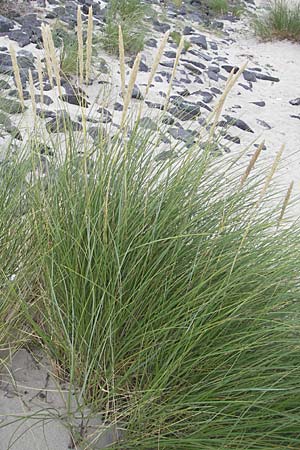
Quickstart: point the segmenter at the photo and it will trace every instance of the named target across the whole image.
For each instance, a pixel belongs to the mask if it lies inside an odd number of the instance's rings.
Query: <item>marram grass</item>
[[[101,141],[93,148],[79,159],[70,153],[60,168],[50,168],[46,192],[37,184],[34,199],[34,210],[43,212],[34,216],[35,244],[44,250],[39,259],[41,289],[36,319],[30,315],[31,326],[67,378],[80,389],[80,398],[106,417],[106,424],[117,424],[123,431],[121,441],[110,448],[169,449],[298,449],[300,441],[299,267],[299,228],[295,225],[277,228],[283,197],[275,208],[273,194],[265,189],[266,181],[254,166],[241,188],[239,177],[226,175],[223,160],[210,157],[208,146],[205,155],[190,149],[182,158],[155,163],[152,144],[157,141],[137,124],[128,139],[122,131],[111,141]]]
[[[35,154],[38,137],[31,139],[28,159],[16,161],[9,156],[0,167],[1,179],[0,214],[1,234],[0,247],[2,261],[0,343],[10,342],[12,336],[33,337],[51,357],[63,378],[77,388],[78,402],[87,404],[92,412],[103,413],[104,425],[120,428],[119,441],[112,445],[113,449],[244,450],[296,449],[300,448],[299,257],[299,226],[295,223],[282,225],[290,198],[290,191],[280,196],[272,190],[272,181],[281,156],[281,149],[265,176],[257,167],[258,149],[242,176],[213,155],[214,136],[211,131],[206,149],[199,150],[200,141],[174,158],[162,162],[157,159],[157,134],[142,128],[139,117],[130,128],[129,101],[136,78],[140,60],[138,55],[131,73],[124,101],[123,127],[111,138],[102,138],[90,145],[86,135],[81,156],[77,151],[80,146],[66,120],[65,131],[67,152],[64,158],[59,154],[60,145],[55,146],[59,161],[49,162],[46,176],[40,176]],[[229,90],[237,79],[232,73],[211,121],[217,121]],[[44,28],[49,61],[54,60],[53,49]],[[52,76],[59,78],[58,64]],[[174,157],[178,149],[171,147]]]

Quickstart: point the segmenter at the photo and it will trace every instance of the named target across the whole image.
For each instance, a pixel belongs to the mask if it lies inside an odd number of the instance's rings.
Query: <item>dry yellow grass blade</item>
[[[182,51],[184,47],[184,43],[185,41],[184,36],[182,36],[178,47],[177,50],[173,68],[172,71],[169,84],[164,107],[164,111],[166,111],[167,108],[169,103],[170,96],[173,83],[176,73],[177,68]]]
[[[91,5],[89,9],[88,20],[87,36],[86,49],[86,83],[88,83],[90,79],[91,66],[92,52],[92,46],[93,26],[93,9]]]
[[[120,68],[121,88],[122,96],[124,100],[125,97],[125,58],[124,45],[122,29],[120,25],[119,26],[119,56]]]
[[[45,52],[46,65],[49,79],[51,87],[53,88],[54,87],[53,78],[53,69],[51,61],[51,54],[49,46],[47,29],[45,24],[42,24],[41,28],[43,44]]]
[[[280,226],[290,199],[294,184],[294,182],[293,180],[290,184],[285,197],[284,200],[280,215],[278,221],[277,229]]]
[[[35,91],[32,74],[31,70],[29,68],[28,72],[29,80],[29,89],[31,101],[34,117],[35,120],[36,118],[36,106],[35,95]]]
[[[256,206],[258,207],[261,202],[261,201],[265,194],[277,169],[283,153],[285,147],[286,146],[282,145],[275,158],[273,163],[269,174],[266,179],[265,183],[261,192]]]
[[[40,56],[38,56],[37,59],[37,68],[39,84],[40,93],[41,101],[42,106],[44,103],[44,97],[43,80],[43,72],[41,60]]]
[[[258,147],[252,157],[248,165],[244,174],[241,178],[241,185],[242,187],[244,183],[248,177],[256,162],[264,146],[264,141],[262,141],[262,142]]]
[[[131,73],[126,94],[124,101],[122,116],[121,121],[121,127],[123,126],[125,122],[128,109],[132,94],[132,93],[137,76],[140,64],[141,58],[141,54],[139,53],[136,57],[134,63]]]
[[[167,31],[164,36],[161,42],[157,52],[154,59],[149,77],[146,88],[145,93],[145,97],[146,97],[148,93],[155,74],[162,57],[165,48],[171,31]]]
[[[240,68],[235,74],[233,68],[227,80],[227,82],[225,86],[224,91],[215,107],[211,117],[209,120],[213,117],[214,117],[213,123],[210,130],[210,138],[214,135],[215,129],[217,125],[224,106],[224,104],[229,93],[237,81],[240,76],[246,68],[247,66],[247,62],[240,67]]]
[[[50,58],[52,65],[58,90],[59,95],[61,96],[62,94],[61,86],[60,69],[60,64],[59,59],[56,53],[55,47],[52,36],[51,30],[49,25],[46,26],[47,39],[50,56]]]
[[[79,72],[79,80],[81,86],[83,83],[84,64],[83,47],[83,33],[82,18],[80,6],[78,6],[77,13],[77,30],[78,48],[78,52]]]
[[[10,44],[9,49],[12,61],[12,63],[14,74],[16,85],[18,92],[20,102],[23,110],[25,108],[23,91],[19,68],[17,61],[17,59],[14,47]]]

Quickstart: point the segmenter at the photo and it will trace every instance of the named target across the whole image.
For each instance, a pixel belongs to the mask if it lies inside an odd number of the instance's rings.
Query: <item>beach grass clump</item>
[[[31,212],[28,208],[28,183],[26,179],[28,171],[28,162],[24,161],[19,155],[14,155],[11,148],[5,151],[3,147],[1,156],[0,169],[0,262],[1,267],[0,274],[0,366],[9,354],[15,350],[23,342],[28,339],[24,332],[25,316],[22,305],[22,298],[26,297],[28,301],[26,308],[30,312],[33,301],[32,264],[35,254],[35,249],[31,245],[31,232],[28,226],[30,222],[26,216]]]
[[[144,21],[145,17],[149,11],[149,7],[139,0],[113,0],[108,4],[105,26],[103,31],[102,42],[106,51],[113,54],[117,54],[119,49],[119,25],[122,28],[124,47],[126,53],[131,54],[135,54],[142,50],[144,46],[144,42],[146,34],[146,27]]]
[[[94,410],[103,412],[105,425],[114,424],[123,429],[121,442],[113,448],[172,449],[244,449],[297,448],[300,442],[299,369],[299,228],[295,225],[276,228],[284,197],[278,207],[261,174],[253,165],[241,184],[240,177],[225,170],[224,162],[212,156],[209,143],[201,153],[190,149],[180,157],[158,162],[155,157],[156,140],[152,132],[145,132],[137,123],[129,134],[122,129],[112,140],[99,141],[81,156],[69,153],[60,167],[50,165],[46,190],[37,184],[33,196],[33,210],[41,212],[33,217],[34,243],[43,250],[38,260],[41,287],[37,315],[27,315],[33,330],[67,379],[78,387],[81,397]]]
[[[277,39],[287,39],[299,42],[300,40],[300,6],[299,2],[290,4],[285,0],[277,0],[272,3],[269,10],[263,16],[256,19],[254,23],[254,27],[257,34],[259,36],[264,40]]]

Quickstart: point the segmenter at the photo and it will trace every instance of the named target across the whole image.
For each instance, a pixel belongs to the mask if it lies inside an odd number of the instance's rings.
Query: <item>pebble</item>
[[[294,106],[299,106],[300,104],[300,97],[293,99],[289,101],[290,104]]]

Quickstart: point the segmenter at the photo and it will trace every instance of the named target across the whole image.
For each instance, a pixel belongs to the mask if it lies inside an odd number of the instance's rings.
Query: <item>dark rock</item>
[[[238,72],[239,68],[240,67],[228,65],[223,65],[221,66],[226,72],[231,73],[231,72],[234,68],[234,74],[236,74]]]
[[[235,126],[241,130],[249,132],[254,133],[254,132],[243,120],[234,118],[234,117],[228,115],[224,115],[224,117],[228,125]]]
[[[21,48],[29,44],[30,42],[30,38],[27,33],[24,32],[20,30],[13,30],[15,31],[10,31],[8,34],[9,39],[10,39],[17,42]]]
[[[213,93],[218,94],[222,94],[222,91],[219,89],[215,87],[212,87],[210,88]]]
[[[154,122],[150,117],[146,117],[146,116],[142,118],[141,118],[139,122],[139,123],[142,127],[150,130],[155,131],[157,130],[157,126],[156,122]]]
[[[58,133],[62,132],[62,133],[70,129],[74,131],[82,131],[82,126],[81,124],[77,122],[73,122],[70,118],[69,114],[65,112],[58,112],[55,118],[52,119],[46,123],[46,128],[49,133]]]
[[[157,103],[149,101],[145,101],[145,102],[149,108],[152,108],[162,110],[164,109],[164,105]]]
[[[257,79],[269,81],[274,82],[279,82],[280,80],[279,78],[270,76],[268,75],[256,72],[252,72],[255,73]]]
[[[141,61],[139,66],[139,70],[143,72],[148,72],[149,70],[148,66],[142,61]],[[131,59],[128,63],[129,67],[132,68],[134,64],[135,60],[135,58]]]
[[[117,102],[114,104],[114,110],[119,111],[123,111],[123,105]]]
[[[201,48],[207,50],[208,48],[206,37],[203,35],[199,35],[191,37],[190,41],[194,44],[195,44]]]
[[[193,33],[195,31],[193,27],[187,26],[185,26],[183,30],[183,35],[189,35]]]
[[[184,67],[190,72],[196,75],[202,75],[202,71],[193,65],[189,63],[184,63]]]
[[[164,56],[168,57],[166,58],[170,58],[174,59],[176,56],[176,52],[174,51],[165,51],[164,54]]]
[[[190,65],[196,66],[197,68],[202,69],[206,69],[206,65],[198,61],[189,60],[184,58],[181,58],[181,61],[188,63]]]
[[[154,20],[153,22],[153,26],[154,30],[159,31],[157,32],[165,33],[170,29],[170,25],[165,23],[161,23],[157,20]]]
[[[260,119],[256,119],[257,123],[264,128],[268,130],[269,130],[273,127],[271,126],[266,122]]]
[[[157,46],[157,40],[153,38],[148,39],[145,43],[145,45],[152,48],[156,48]]]
[[[178,92],[178,96],[179,95],[182,97],[186,97],[190,95],[190,94],[189,90],[185,88],[183,91]]]
[[[36,112],[38,116],[44,119],[49,118],[54,118],[56,117],[56,113],[54,111],[44,110],[37,108]]]
[[[10,89],[10,84],[4,80],[0,79],[0,89],[5,90]]]
[[[300,114],[296,115],[290,115],[291,118],[299,119],[300,121]]]
[[[170,114],[179,119],[184,121],[193,119],[199,116],[201,112],[200,107],[199,105],[184,100],[180,97],[176,97],[173,101],[174,106],[170,108],[169,109]]]
[[[258,101],[254,102],[249,102],[255,105],[261,107],[263,107],[267,104],[263,101]]]
[[[263,150],[267,150],[267,148],[265,144],[263,144],[262,149]],[[258,148],[260,145],[261,144],[254,144],[254,147]]]
[[[12,114],[18,114],[22,112],[22,106],[20,102],[15,100],[10,99],[3,97],[0,96],[0,110]]]
[[[93,126],[88,129],[88,133],[95,141],[99,141],[108,139],[108,136],[104,128],[105,127],[97,126]]]
[[[255,82],[257,81],[256,74],[253,72],[247,71],[249,70],[244,70],[243,75],[244,79],[247,81],[251,82]]]
[[[246,90],[248,90],[252,91],[252,86],[251,84],[247,85],[246,85],[242,83],[238,83],[238,85],[242,87]]]
[[[174,64],[174,62],[172,61],[163,61],[159,63],[161,65],[168,68],[173,68]]]
[[[217,82],[219,79],[219,74],[211,70],[208,70],[207,74],[209,79],[210,79]]]
[[[178,128],[169,128],[168,131],[169,133],[174,139],[184,141],[182,142],[189,143],[193,143],[195,140],[195,135],[198,133],[192,130],[185,130],[184,128],[180,127]]]
[[[163,78],[162,80],[161,76],[157,75],[154,77],[154,80],[157,82],[163,82]]]
[[[214,42],[210,42],[210,45],[211,49],[217,51],[218,49],[218,47],[216,43]]]
[[[215,65],[210,65],[208,68],[208,70],[212,71],[216,73],[219,73],[220,71],[220,67]]]
[[[53,100],[51,99],[52,98],[46,95],[43,95],[43,103],[48,106],[53,103]],[[36,103],[40,103],[42,102],[42,98],[41,95],[35,95],[35,99]]]
[[[143,100],[143,96],[138,86],[136,85],[134,85],[134,88],[133,88],[131,97],[134,99]]]
[[[63,94],[63,95],[59,97],[65,102],[75,105],[80,106],[87,108],[89,105],[88,101],[83,97],[79,95],[73,94]]]
[[[162,119],[162,123],[168,125],[172,125],[176,122],[175,121],[173,117],[168,115],[164,115]]]
[[[1,15],[0,16],[0,33],[4,33],[8,32],[14,27],[14,23],[12,21],[5,17]]]
[[[290,104],[294,106],[299,106],[300,104],[300,97],[293,99],[289,101]]]
[[[237,136],[232,136],[228,134],[227,133],[224,137],[224,139],[228,140],[237,144],[240,144],[240,138]]]
[[[101,119],[100,119],[102,123],[108,123],[112,122],[112,115],[109,110],[106,109],[101,107],[101,108],[98,109],[97,112],[100,113],[101,117]]]

